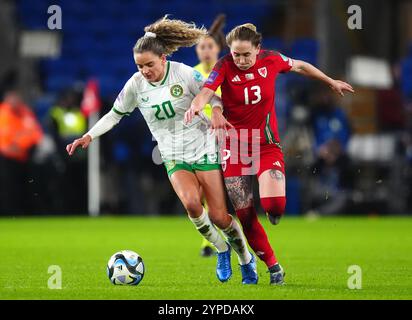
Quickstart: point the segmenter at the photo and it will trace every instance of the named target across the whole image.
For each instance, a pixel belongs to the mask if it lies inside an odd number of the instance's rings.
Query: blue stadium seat
[[[44,0],[31,1],[25,0],[17,0],[17,15],[21,21],[23,26],[28,28],[47,29],[47,7],[53,4],[61,5],[63,13],[63,29],[62,56],[56,60],[45,60],[39,65],[45,76],[45,89],[55,92],[70,86],[77,80],[83,80],[93,76],[97,77],[101,82],[103,95],[109,95],[118,91],[124,83],[137,69],[133,60],[132,49],[137,39],[145,34],[143,28],[168,13],[172,14],[172,18],[179,18],[188,21],[195,20],[196,24],[210,27],[216,15],[221,12],[229,14],[225,31],[241,23],[250,22],[259,24],[267,13],[271,0],[257,0],[258,3],[242,0],[212,0],[195,4],[189,4],[182,0],[159,0],[155,2],[142,0],[110,0],[104,1],[96,0],[78,1]],[[179,61],[192,66],[198,63],[194,48],[182,48],[170,58]],[[267,38],[264,46],[279,50],[281,40],[274,38]]]
[[[43,60],[41,65],[44,72],[49,75],[67,75],[71,76],[76,77],[79,75],[80,71],[80,67],[79,62],[73,59],[46,59],[44,60]]]
[[[64,1],[61,5],[62,11],[64,12],[64,16],[63,19],[70,18],[77,18],[80,23],[83,19],[84,19],[91,16],[92,15],[97,11],[92,9],[94,8],[93,7],[91,3],[87,1]]]
[[[296,59],[303,60],[312,64],[316,66],[318,63],[318,53],[319,47],[318,43],[315,39],[307,38],[302,38],[294,41],[290,47],[290,53],[291,58]]]
[[[120,82],[117,78],[107,75],[108,76],[100,75],[102,76],[97,77],[97,79],[99,83],[100,95],[105,98],[109,98],[117,96],[117,95],[121,90],[125,82]]]
[[[264,37],[263,40],[263,48],[281,52],[282,53],[286,52],[285,51],[285,44],[283,40],[277,37]]]
[[[410,43],[409,43],[407,56],[410,58],[412,58],[412,42]]]
[[[45,89],[52,92],[59,92],[68,88],[72,88],[76,81],[76,77],[69,75],[59,75],[49,74],[47,78],[46,79],[45,85]]]
[[[195,52],[194,48],[181,48],[170,57],[171,60],[179,62],[185,63],[186,65],[193,66],[199,63]]]
[[[401,78],[401,85],[402,91],[405,97],[412,98],[412,57],[411,57],[404,60],[401,65],[401,69],[402,73]]]

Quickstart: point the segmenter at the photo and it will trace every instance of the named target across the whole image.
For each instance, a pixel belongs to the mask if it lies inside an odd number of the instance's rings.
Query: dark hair
[[[168,19],[167,14],[166,16],[143,29],[147,33],[137,41],[132,51],[138,53],[150,51],[160,56],[164,54],[169,55],[176,51],[181,47],[190,47],[196,44],[201,38],[207,34],[205,27],[197,28],[194,23],[189,23],[179,20],[174,20]]]
[[[229,32],[226,37],[226,42],[228,43],[229,47],[233,41],[238,40],[245,41],[249,41],[253,44],[252,45],[256,47],[261,44],[262,40],[262,36],[261,33],[257,32],[256,26],[250,23],[247,23],[236,27]]]
[[[209,36],[214,39],[217,44],[221,50],[225,49],[227,45],[226,42],[225,36],[223,32],[223,29],[225,25],[226,19],[226,15],[224,14],[219,14],[215,19],[208,31],[208,36]]]

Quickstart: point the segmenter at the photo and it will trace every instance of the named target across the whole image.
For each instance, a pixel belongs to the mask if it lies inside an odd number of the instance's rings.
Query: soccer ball
[[[107,267],[107,274],[111,282],[116,285],[138,285],[143,278],[145,270],[143,260],[136,252],[129,250],[122,250],[112,255],[108,262]]]

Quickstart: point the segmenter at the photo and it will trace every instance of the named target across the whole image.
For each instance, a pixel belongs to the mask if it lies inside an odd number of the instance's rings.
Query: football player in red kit
[[[231,51],[216,64],[202,90],[192,102],[191,108],[185,113],[185,122],[189,122],[198,114],[213,95],[215,90],[221,85],[224,110],[213,108],[212,115],[212,129],[231,129],[226,133],[225,146],[221,153],[222,168],[228,193],[249,244],[259,258],[265,262],[270,273],[270,283],[280,285],[284,283],[284,271],[277,260],[262,226],[259,221],[253,204],[252,181],[253,175],[257,175],[261,205],[272,224],[277,224],[284,213],[286,203],[285,184],[285,170],[274,105],[275,99],[275,80],[278,74],[291,71],[323,81],[339,94],[343,96],[345,91],[354,92],[350,85],[342,81],[332,79],[310,64],[299,60],[294,60],[276,52],[261,49],[261,35],[253,24],[245,24],[234,28],[228,35],[226,39]]]

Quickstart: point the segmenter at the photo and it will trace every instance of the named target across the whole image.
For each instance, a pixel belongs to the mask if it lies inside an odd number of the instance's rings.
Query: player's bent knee
[[[268,197],[266,198],[261,198],[261,204],[264,211],[273,216],[280,216],[284,214],[286,205],[286,197]]]
[[[232,221],[232,219],[230,215],[228,214],[226,210],[222,211],[223,210],[217,211],[215,211],[209,210],[209,216],[212,222],[220,229],[225,229],[229,227]]]
[[[191,197],[192,196],[182,196],[181,199],[183,205],[191,217],[195,217],[199,215],[203,212],[203,208],[201,204],[200,198],[195,196]]]

